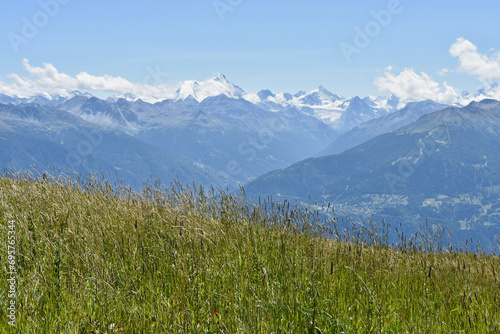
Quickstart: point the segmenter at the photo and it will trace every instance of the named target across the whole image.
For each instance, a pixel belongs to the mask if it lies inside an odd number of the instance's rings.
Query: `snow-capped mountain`
[[[129,93],[115,95],[108,98],[107,101],[111,102],[115,102],[120,99],[124,99],[131,102],[134,102],[140,99],[149,103],[157,103],[166,100],[171,100],[175,101],[184,100],[191,100],[201,102],[208,98],[223,95],[235,99],[243,97],[244,91],[239,87],[230,82],[223,74],[219,74],[216,76],[203,81],[189,80],[183,81],[170,87],[165,86],[163,96],[159,97],[150,97],[146,98]]]
[[[267,107],[269,109],[278,109],[281,107],[287,107],[294,106],[299,108],[304,107],[320,108],[334,110],[341,110],[340,105],[347,99],[343,97],[332,93],[322,86],[321,85],[318,89],[307,92],[301,91],[293,95],[286,93],[275,94],[269,90],[263,90],[258,93],[246,94],[243,98],[255,104],[260,104]]]
[[[267,90],[263,90],[257,93],[245,94],[244,98],[266,110],[273,111],[285,110],[289,108],[294,108],[305,114],[312,116],[340,132],[344,132],[364,122],[374,118],[383,116],[404,106],[399,103],[399,99],[392,97],[369,97],[363,98],[358,97],[346,98],[328,91],[325,87],[321,86],[318,89],[307,92],[301,91],[293,95],[286,93],[281,93],[277,94]]]
[[[126,94],[116,95],[110,97],[106,99],[106,101],[111,102],[116,102],[121,99],[125,99],[125,100],[133,102],[139,100],[139,96],[138,98],[135,94],[127,93]]]
[[[174,100],[184,100],[190,97],[195,99],[196,101],[201,102],[207,98],[222,95],[232,98],[240,98],[244,95],[244,91],[239,87],[231,83],[223,74],[219,74],[217,77],[206,80],[207,81],[200,82],[193,80],[185,81],[180,84],[176,91],[176,96]]]
[[[358,97],[348,98],[332,93],[322,86],[312,91],[301,91],[293,95],[289,93],[275,93],[269,90],[263,90],[257,93],[246,94],[242,89],[228,80],[222,73],[204,81],[188,80],[171,87],[165,85],[161,87],[165,89],[162,98],[142,99],[136,94],[127,93],[112,96],[105,100],[96,100],[91,94],[72,91],[63,95],[53,96],[45,94],[29,98],[10,97],[6,95],[0,95],[0,103],[12,104],[33,103],[44,105],[58,106],[62,109],[72,113],[90,122],[116,129],[125,126],[129,132],[141,128],[148,122],[140,124],[136,122],[135,111],[129,109],[123,102],[137,103],[142,101],[141,110],[155,110],[148,114],[143,111],[141,117],[151,118],[150,121],[156,122],[160,119],[162,124],[166,124],[166,116],[158,113],[158,109],[148,107],[165,101],[182,102],[171,106],[176,109],[188,105],[192,107],[197,105],[208,99],[221,96],[250,103],[253,107],[268,112],[277,113],[314,118],[339,135],[366,121],[385,115],[398,107],[398,100],[394,98],[374,97],[362,98]],[[178,115],[174,124],[178,121],[185,120],[182,115]],[[172,122],[172,111],[169,111],[169,121]],[[238,109],[231,112],[238,113]]]
[[[246,105],[245,110],[255,108],[270,113],[279,113],[283,115],[293,115],[297,118],[302,117],[311,117],[324,124],[338,136],[368,121],[385,116],[403,108],[406,104],[395,96],[345,97],[331,92],[322,86],[310,91],[300,91],[294,94],[288,93],[276,93],[269,90],[262,90],[257,93],[246,93],[239,87],[228,80],[222,73],[204,81],[188,80],[166,89],[163,97],[145,100],[134,94],[128,93],[112,96],[105,100],[99,100],[90,94],[77,91],[70,91],[61,95],[40,94],[32,97],[16,97],[0,94],[0,103],[16,105],[30,103],[51,106],[57,106],[90,122],[116,129],[125,127],[127,132],[138,130],[154,122],[165,124],[176,124],[188,121],[186,114],[176,112],[153,106],[166,101],[172,101],[167,107],[179,111],[185,108],[207,108],[202,103],[210,98],[221,97],[248,102],[251,106]],[[472,93],[464,92],[458,102],[457,106],[468,104],[472,101],[485,98],[492,94],[500,93],[500,88],[496,83]],[[242,111],[237,108],[245,103],[233,103],[227,113],[236,115]],[[212,101],[227,101],[224,99],[211,101],[212,110],[217,109]],[[220,105],[218,109],[228,107]],[[208,110],[199,110],[204,114]]]
[[[210,98],[221,96],[236,100],[240,99],[245,100],[265,111],[274,112],[296,113],[306,116],[312,116],[340,134],[345,132],[366,121],[383,116],[404,106],[394,97],[367,97],[363,98],[357,97],[348,98],[332,93],[322,86],[312,91],[301,91],[293,95],[289,93],[275,93],[269,90],[262,90],[257,93],[246,94],[242,89],[228,80],[222,73],[204,81],[189,80],[182,82],[172,88],[171,92],[162,98],[144,101],[153,104],[168,100],[175,102],[181,101],[192,104],[198,104]],[[76,109],[80,108],[84,101],[81,97],[91,98],[91,94],[86,94],[71,92],[67,96],[57,99],[64,109],[71,112],[77,112],[72,105],[77,104]],[[105,117],[97,112],[90,113],[86,112],[88,120],[111,125],[113,119],[122,123],[126,118],[119,116],[110,118],[109,109]],[[112,104],[122,100],[133,102],[141,100],[139,96],[128,93],[110,97],[105,101]],[[10,103],[7,97],[3,103]],[[74,100],[70,103],[64,104],[70,100]],[[20,101],[28,103],[32,101]],[[75,102],[80,100],[81,104]],[[43,104],[48,102],[43,100]]]
[[[498,83],[494,82],[476,90],[476,91],[472,92],[464,91],[457,100],[456,106],[465,106],[473,102],[481,101],[485,99],[500,99],[500,86]]]
[[[0,94],[0,103],[17,105],[21,104],[34,103],[42,105],[54,105],[62,103],[72,98],[77,96],[81,96],[89,98],[94,96],[88,93],[83,93],[79,91],[70,91],[64,94],[51,94],[45,93],[27,97],[11,96],[4,94]]]
[[[324,107],[333,106],[337,106],[339,101],[345,100],[345,98],[341,96],[332,93],[322,86],[318,86],[320,87],[316,90],[306,93],[300,92],[294,96],[299,100],[301,104],[305,105],[314,106],[320,106]]]

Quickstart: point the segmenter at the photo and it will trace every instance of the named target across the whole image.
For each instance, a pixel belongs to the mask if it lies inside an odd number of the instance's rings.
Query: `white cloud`
[[[121,77],[107,75],[97,76],[82,72],[73,77],[64,73],[60,73],[52,64],[43,63],[43,67],[35,67],[30,65],[28,59],[23,59],[23,68],[30,74],[30,78],[15,74],[11,74],[7,76],[13,82],[7,83],[0,80],[0,92],[9,95],[14,96],[27,97],[39,94],[55,94],[66,95],[71,91],[77,90],[96,91],[104,91],[116,94],[132,94],[147,101],[152,100],[171,98],[175,97],[176,87],[167,84],[149,85],[142,83],[133,83]]]
[[[477,47],[469,41],[463,38],[458,38],[456,42],[451,46],[449,51],[452,56],[458,58],[459,62],[459,66],[458,70],[463,73],[475,76],[483,82],[489,82],[493,80],[500,79],[500,53],[497,53],[490,57],[486,55],[479,53]]]
[[[398,74],[394,74],[392,67],[387,67],[383,76],[378,77],[374,82],[378,87],[380,92],[386,94],[392,94],[399,97],[403,102],[418,101],[426,99],[430,99],[442,103],[466,105],[473,101],[479,101],[486,98],[491,98],[500,100],[500,86],[493,81],[500,79],[500,53],[494,53],[494,50],[489,50],[493,53],[489,56],[478,52],[478,47],[469,41],[463,38],[458,38],[449,48],[450,55],[458,59],[459,64],[457,70],[451,70],[447,68],[443,68],[436,73],[440,76],[445,76],[449,73],[454,72],[458,72],[475,77],[481,81],[481,86],[475,92],[461,94],[454,88],[445,82],[441,83],[437,82],[425,72],[417,73],[412,68],[406,68]]]
[[[447,68],[445,68],[441,69],[439,72],[438,70],[438,75],[440,76],[444,76],[448,74],[451,71]]]
[[[442,85],[435,81],[427,74],[423,72],[419,74],[410,68],[405,68],[400,74],[393,74],[393,67],[387,67],[383,76],[376,78],[375,83],[378,87],[379,91],[384,94],[392,94],[398,97],[405,102],[419,101],[431,99],[437,102],[450,104],[455,103],[459,94],[457,90],[447,84],[446,82]]]

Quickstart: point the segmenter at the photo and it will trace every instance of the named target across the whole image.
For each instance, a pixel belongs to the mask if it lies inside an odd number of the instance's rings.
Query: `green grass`
[[[12,175],[0,179],[0,250],[2,269],[0,277],[0,333],[322,333],[500,333],[500,258],[472,253],[417,251],[430,245],[411,242],[398,249],[387,247],[383,241],[384,237],[364,229],[365,236],[354,242],[352,236],[302,221],[313,221],[314,213],[290,209],[287,215],[284,205],[261,203],[260,209],[248,205],[241,198],[211,190],[175,185],[162,189],[157,185],[149,185],[140,193],[111,185],[94,177],[78,180],[79,185],[66,179],[40,178]],[[9,269],[6,264],[9,222],[15,220],[17,277],[18,285],[16,327],[9,326],[7,315]]]

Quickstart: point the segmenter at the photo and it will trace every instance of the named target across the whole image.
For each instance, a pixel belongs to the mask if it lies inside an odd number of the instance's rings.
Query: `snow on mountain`
[[[337,108],[340,102],[345,100],[345,98],[332,93],[322,86],[321,85],[318,89],[305,94],[297,98],[300,104],[310,106],[318,106],[329,109],[332,108],[334,109]]]
[[[20,103],[28,103],[49,104],[53,104],[62,103],[76,96],[80,96],[89,98],[93,97],[93,95],[75,90],[60,94],[53,94],[43,93],[29,98],[19,99]]]
[[[456,106],[466,106],[473,102],[481,101],[487,99],[495,99],[500,100],[500,85],[496,82],[485,86],[471,93],[467,91],[462,92],[461,96],[457,99]]]
[[[321,86],[317,89],[309,92],[304,92],[302,91],[292,96],[290,93],[280,93],[276,94],[268,90],[263,90],[257,93],[246,94],[243,98],[250,102],[261,105],[267,109],[275,110],[290,107],[308,107],[329,109],[336,110],[341,110],[337,107],[346,99],[330,92]]]
[[[140,98],[135,95],[130,93],[125,93],[127,94],[115,95],[110,97],[105,101],[112,102],[116,102],[121,99],[124,99],[128,101],[133,102],[137,101]]]
[[[348,131],[362,123],[374,119],[403,108],[406,104],[395,96],[377,97],[373,96],[348,98],[332,93],[322,86],[310,91],[300,91],[294,95],[287,93],[276,93],[269,90],[262,90],[256,93],[246,93],[239,87],[228,80],[222,73],[204,81],[189,80],[181,82],[165,90],[160,97],[154,97],[146,98],[129,93],[109,97],[106,101],[112,104],[119,103],[119,101],[136,102],[142,102],[153,104],[164,101],[181,102],[188,105],[196,105],[209,98],[223,96],[232,99],[243,99],[268,112],[298,113],[305,116],[312,116],[340,134]],[[60,95],[41,94],[31,97],[16,97],[0,94],[0,103],[10,104],[33,103],[44,105],[61,105],[67,101],[73,100],[63,107],[78,113],[85,100],[94,97],[90,94],[77,91],[69,91]],[[498,84],[493,84],[471,93],[465,92],[457,99],[456,106],[466,105],[473,101],[489,98],[500,99],[500,88]],[[120,121],[129,117],[121,117],[118,108],[111,119]],[[87,117],[98,117],[97,113]],[[144,105],[142,109],[148,109]]]
[[[376,96],[368,96],[363,99],[364,101],[372,106],[377,110],[380,110],[393,111],[401,109],[405,107],[406,103],[401,101],[398,97],[392,95],[390,96],[386,96],[384,97],[380,96],[374,97]]]
[[[222,95],[224,95],[228,97],[237,99],[243,97],[244,91],[239,87],[229,82],[223,74],[219,74],[217,77],[206,80],[207,81],[200,82],[193,80],[185,81],[181,83],[176,91],[176,101],[180,100],[184,100],[190,97],[194,98],[196,101],[201,102],[207,98]]]
[[[4,94],[0,94],[0,103],[19,105],[20,104],[30,103],[34,103],[42,105],[54,105],[62,103],[76,96],[93,97],[90,93],[82,93],[78,91],[69,91],[62,94],[52,94],[44,93],[26,97],[12,96]]]
[[[107,98],[106,101],[111,102],[116,102],[121,99],[131,102],[135,102],[139,100],[152,104],[161,102],[167,100],[179,101],[190,100],[200,103],[207,98],[222,95],[236,99],[241,98],[244,94],[243,90],[229,81],[223,74],[218,74],[216,77],[210,78],[204,81],[188,80],[180,82],[176,85],[169,88],[165,88],[162,96],[139,96],[129,93],[114,95]]]
[[[347,98],[332,93],[322,86],[317,89],[307,92],[301,91],[293,95],[286,93],[276,94],[268,90],[263,90],[258,93],[247,94],[243,97],[248,101],[258,105],[264,109],[271,111],[278,111],[290,108],[295,108],[304,114],[312,116],[334,128],[340,131],[344,131],[363,122],[378,116],[382,116],[397,109],[399,101],[393,97],[369,97],[362,99],[358,97],[351,98]]]

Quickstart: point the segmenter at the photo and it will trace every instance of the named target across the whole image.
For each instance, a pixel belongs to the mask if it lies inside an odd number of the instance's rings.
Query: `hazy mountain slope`
[[[207,184],[213,181],[215,172],[209,169],[199,167],[191,159],[156,146],[144,142],[123,133],[104,129],[84,121],[69,113],[36,105],[0,105],[0,166],[20,170],[29,169],[31,165],[48,168],[52,166],[65,170],[65,166],[73,168],[79,172],[96,171],[107,174],[111,180],[122,180],[126,183],[136,187],[141,185],[144,180],[157,176],[167,182],[178,176],[184,182],[196,181]]]
[[[426,217],[432,222],[437,221],[448,226],[463,236],[470,236],[489,241],[490,231],[500,233],[500,101],[486,100],[479,103],[474,103],[464,108],[448,108],[431,113],[421,118],[416,122],[395,132],[379,136],[355,148],[338,155],[306,160],[284,169],[269,173],[248,184],[246,188],[247,193],[258,195],[272,194],[284,197],[296,198],[308,202],[308,194],[314,200],[320,202],[332,202],[340,213],[369,220],[373,211],[378,218],[385,218],[395,223],[402,222],[408,226],[424,222]]]
[[[57,107],[42,107],[33,104],[23,105],[23,109],[43,110],[52,115],[54,120],[73,117],[71,122],[86,121],[108,131],[126,134],[156,147],[166,149],[170,152],[169,156],[186,156],[200,169],[209,171],[217,177],[213,179],[216,185],[237,187],[238,182],[243,183],[273,169],[282,168],[312,155],[316,151],[325,147],[336,135],[335,131],[319,120],[292,107],[273,112],[261,108],[241,98],[233,98],[224,94],[205,98],[200,104],[191,94],[184,99],[168,100],[152,104],[140,100],[132,101],[122,98],[106,101],[83,95],[77,95],[66,100]],[[34,127],[28,131],[43,132],[47,129]],[[216,87],[223,79],[219,78],[214,83]],[[126,143],[122,143],[120,147],[126,147]]]
[[[440,104],[430,100],[425,101],[408,103],[404,108],[385,116],[368,121],[337,137],[326,149],[321,151],[317,156],[324,156],[333,154],[337,154],[359,145],[379,135],[395,131],[402,127],[417,121],[421,116],[447,107],[446,105]]]
[[[138,138],[186,155],[203,165],[219,170],[220,184],[226,186],[231,183],[234,187],[237,182],[245,182],[257,176],[274,169],[283,167],[312,155],[314,150],[325,146],[334,136],[334,132],[326,125],[314,118],[303,114],[293,109],[270,113],[243,99],[234,99],[222,96],[205,99],[200,105],[166,101],[155,111],[138,111],[139,120],[145,122],[137,136]]]

